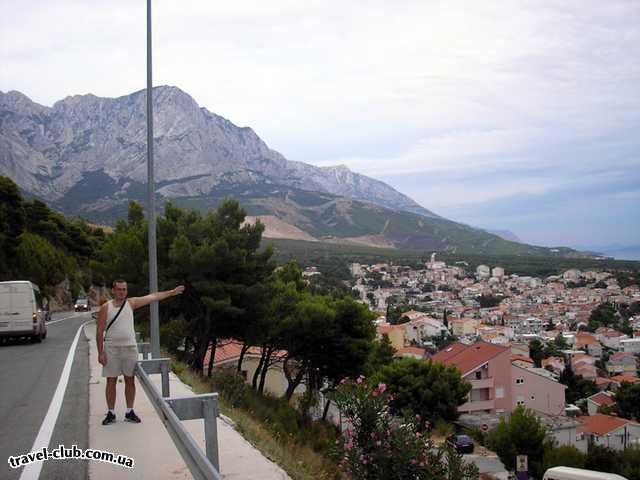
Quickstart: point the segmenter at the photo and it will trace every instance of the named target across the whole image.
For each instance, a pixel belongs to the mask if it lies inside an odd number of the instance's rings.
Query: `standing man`
[[[147,305],[154,301],[159,301],[183,293],[184,287],[180,286],[168,291],[154,293],[141,297],[127,298],[127,284],[125,280],[118,279],[113,282],[112,287],[113,300],[104,303],[99,310],[97,321],[96,340],[98,351],[98,362],[103,365],[102,376],[107,378],[106,391],[106,399],[108,411],[102,424],[107,425],[115,422],[116,383],[118,375],[123,375],[125,382],[125,396],[127,409],[124,420],[140,424],[140,419],[133,410],[135,395],[134,371],[138,356],[137,342],[134,329],[133,310]],[[105,334],[106,328],[117,315],[116,319]]]

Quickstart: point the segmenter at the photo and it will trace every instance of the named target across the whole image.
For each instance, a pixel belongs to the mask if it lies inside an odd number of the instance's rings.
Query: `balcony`
[[[494,385],[494,379],[492,378],[487,378],[483,379],[474,379],[468,380],[472,387],[472,390],[489,388],[493,389]]]
[[[489,410],[495,410],[495,400],[485,400],[483,401],[477,401],[467,402],[457,408],[459,412],[471,412]]]

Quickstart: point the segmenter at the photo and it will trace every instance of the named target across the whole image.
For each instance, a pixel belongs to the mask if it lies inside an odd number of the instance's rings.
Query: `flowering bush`
[[[365,378],[361,376],[357,380],[344,379],[336,391],[334,399],[341,412],[344,427],[341,438],[336,442],[336,453],[340,467],[346,469],[353,479],[406,480],[469,480],[478,478],[477,467],[462,462],[462,457],[448,447],[436,447],[428,436],[420,430],[421,418],[398,418],[390,414],[389,407],[390,396],[387,392],[384,382],[374,386],[367,383]]]

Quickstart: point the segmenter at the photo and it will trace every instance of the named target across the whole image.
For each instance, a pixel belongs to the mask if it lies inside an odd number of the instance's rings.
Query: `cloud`
[[[630,178],[640,165],[640,3],[634,0],[500,1],[431,0],[325,2],[289,0],[218,2],[154,0],[154,83],[176,85],[191,94],[199,104],[242,126],[251,126],[269,145],[291,159],[322,165],[343,163],[361,173],[386,180],[428,207],[443,213],[474,204],[487,206],[520,194],[536,200],[579,182],[585,185],[609,170]],[[47,106],[68,95],[89,92],[103,96],[121,96],[145,86],[145,3],[119,0],[108,2],[24,0],[18,10],[6,1],[0,23],[0,90],[19,90]],[[632,194],[621,192],[618,207],[638,201]],[[577,200],[588,195],[586,189],[575,192]]]

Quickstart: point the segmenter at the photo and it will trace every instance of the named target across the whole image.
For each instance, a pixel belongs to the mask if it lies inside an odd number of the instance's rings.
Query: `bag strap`
[[[127,302],[128,300],[126,296],[123,302],[118,311],[114,317],[110,322],[107,327],[105,331],[105,336],[109,329],[117,319],[121,312],[124,306]]]

